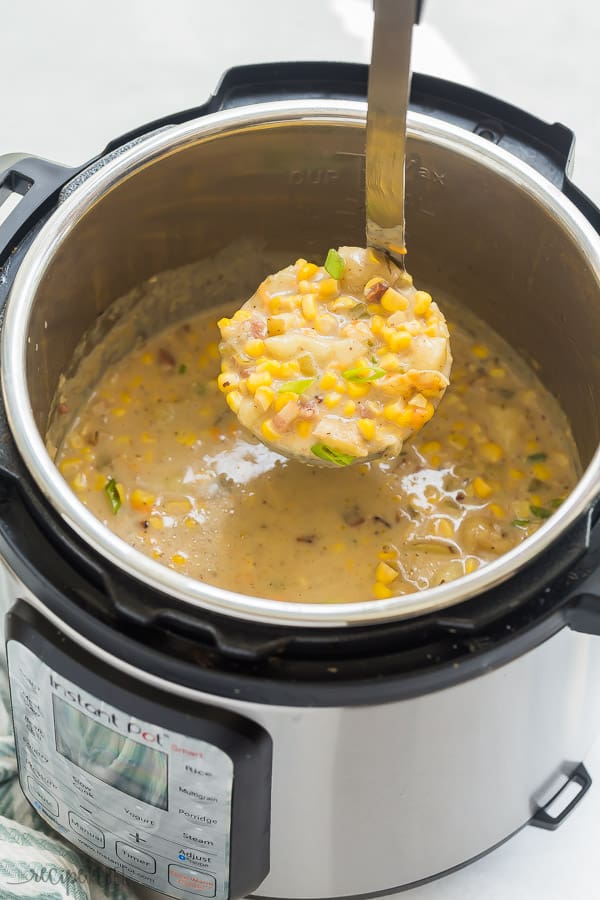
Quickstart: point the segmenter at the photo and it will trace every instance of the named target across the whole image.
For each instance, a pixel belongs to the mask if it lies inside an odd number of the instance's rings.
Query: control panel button
[[[154,858],[148,854],[143,852],[139,849],[121,841],[116,841],[116,854],[120,859],[134,867],[149,874],[154,874],[156,871],[156,862]]]
[[[206,873],[183,866],[171,864],[168,871],[168,880],[171,885],[185,891],[204,897],[216,897],[216,881],[214,877]]]
[[[158,822],[155,816],[147,810],[147,808],[141,805],[132,803],[131,805],[125,805],[122,810],[124,815],[128,821],[146,831],[153,831],[157,829]]]
[[[29,791],[34,798],[38,801],[46,812],[53,816],[57,817],[59,813],[59,805],[55,798],[36,780],[28,775],[27,782]]]
[[[99,848],[105,848],[105,835],[97,826],[73,812],[69,811],[68,816],[69,824],[72,830],[90,843]]]

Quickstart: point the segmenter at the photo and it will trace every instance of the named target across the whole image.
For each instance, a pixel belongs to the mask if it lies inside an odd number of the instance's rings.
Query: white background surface
[[[96,154],[112,137],[169,112],[197,105],[207,97],[224,70],[234,64],[285,59],[331,59],[367,61],[370,47],[370,0],[194,0],[105,0],[97,4],[86,0],[2,0],[0,22],[0,153],[24,151],[66,163],[79,163]],[[600,84],[600,5],[594,0],[572,0],[567,4],[536,0],[427,0],[424,22],[416,36],[414,68],[473,85],[520,106],[549,121],[562,121],[578,133],[575,181],[600,204],[600,175],[597,164],[600,130],[597,95]],[[400,896],[414,900],[594,900],[600,895],[600,747],[598,743],[586,762],[597,783],[574,814],[555,834],[528,828],[486,858],[442,880]]]

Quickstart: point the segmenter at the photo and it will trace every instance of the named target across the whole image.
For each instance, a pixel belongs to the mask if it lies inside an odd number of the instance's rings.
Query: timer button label
[[[193,869],[178,865],[170,864],[169,869],[168,880],[171,885],[184,891],[204,897],[215,897],[216,893],[216,881],[214,877],[206,873]]]
[[[156,862],[153,857],[137,848],[120,841],[116,841],[116,854],[121,860],[136,868],[149,874],[154,874],[156,871]]]
[[[69,824],[72,830],[90,843],[99,848],[105,848],[105,836],[103,832],[92,823],[69,810],[68,816]]]

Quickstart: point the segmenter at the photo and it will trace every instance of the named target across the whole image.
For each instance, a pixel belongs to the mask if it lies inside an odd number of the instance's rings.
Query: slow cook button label
[[[216,882],[215,878],[208,874],[200,871],[185,867],[171,864],[168,871],[168,879],[170,884],[184,891],[203,897],[215,897],[216,893]]]
[[[105,836],[103,832],[92,823],[69,810],[68,818],[71,829],[96,847],[101,848],[105,848]]]
[[[135,847],[120,841],[116,841],[116,852],[118,857],[123,861],[136,868],[149,874],[154,874],[156,871],[156,862],[154,858]]]

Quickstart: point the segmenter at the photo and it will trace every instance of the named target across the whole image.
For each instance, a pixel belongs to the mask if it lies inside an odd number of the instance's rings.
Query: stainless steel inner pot
[[[388,620],[451,606],[505,580],[547,546],[578,517],[586,514],[600,490],[600,403],[600,238],[576,208],[536,171],[482,138],[421,114],[409,116],[406,214],[410,269],[420,286],[459,298],[537,365],[541,378],[558,399],[569,418],[585,471],[577,487],[558,512],[521,546],[464,579],[414,595],[356,604],[288,604],[229,593],[173,572],[125,544],[93,517],[69,490],[45,449],[44,438],[52,397],[79,341],[113,301],[155,273],[208,257],[238,238],[251,235],[263,241],[267,249],[319,259],[330,245],[364,243],[363,189],[365,104],[355,102],[310,100],[256,105],[218,113],[155,133],[99,167],[69,191],[28,250],[11,290],[3,333],[2,362],[6,408],[16,443],[36,483],[67,523],[103,555],[135,576],[193,604],[256,620],[325,626]]]

